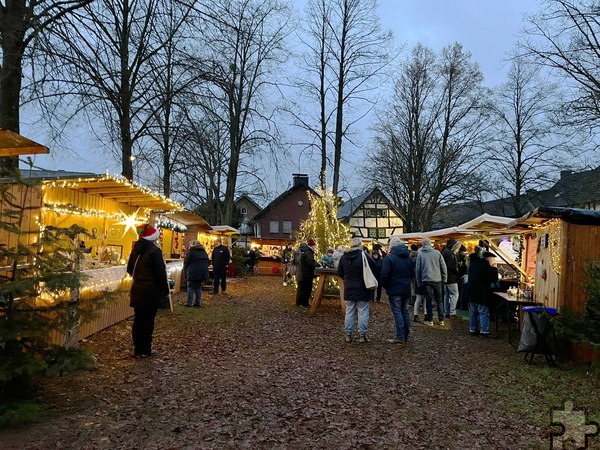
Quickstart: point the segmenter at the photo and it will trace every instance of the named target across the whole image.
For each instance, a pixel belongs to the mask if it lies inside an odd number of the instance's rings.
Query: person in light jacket
[[[130,305],[134,310],[134,318],[132,326],[132,338],[134,346],[134,357],[139,358],[151,357],[156,354],[152,351],[152,344],[155,319],[160,303],[165,296],[169,295],[169,287],[166,270],[166,266],[160,249],[154,244],[160,235],[160,231],[148,224],[145,224],[137,227],[139,238],[135,243],[127,265],[127,272],[132,276],[133,280],[130,292]]]
[[[187,300],[186,307],[202,307],[202,284],[209,279],[209,258],[204,246],[196,240],[192,240],[189,245],[189,249],[184,260],[183,270],[186,275],[187,289]]]
[[[338,276],[343,279],[344,285],[344,298],[346,311],[344,324],[345,342],[352,342],[352,338],[355,318],[358,314],[358,330],[360,343],[367,343],[368,339],[367,335],[370,310],[370,302],[373,298],[373,291],[366,288],[363,277],[362,242],[360,238],[352,238],[349,249],[344,253],[340,259],[338,267]],[[371,257],[365,252],[365,256],[372,271],[375,270],[375,263]]]
[[[416,263],[416,280],[417,286],[422,287],[426,302],[426,315],[424,323],[429,326],[433,326],[433,301],[437,306],[437,313],[440,326],[444,326],[444,308],[442,292],[443,283],[447,281],[447,270],[445,262],[440,252],[432,247],[430,238],[424,238],[422,242],[422,247],[417,256]]]

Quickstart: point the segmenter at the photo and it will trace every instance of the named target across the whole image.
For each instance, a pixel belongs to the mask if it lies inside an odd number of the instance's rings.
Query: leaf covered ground
[[[508,343],[504,324],[495,341],[468,336],[467,320],[446,321],[445,328],[414,325],[414,342],[405,346],[385,342],[393,336],[393,320],[386,302],[371,305],[370,342],[345,344],[341,330],[342,318],[338,301],[326,300],[313,317],[294,306],[294,288],[282,286],[280,277],[252,277],[229,284],[228,295],[204,295],[205,308],[183,308],[184,294],[177,294],[175,312],[161,311],[156,323],[155,340],[156,359],[131,359],[130,320],[99,333],[81,344],[98,357],[98,368],[44,381],[39,399],[45,409],[44,419],[36,424],[0,432],[0,449],[78,448],[211,449],[237,448],[439,449],[547,449],[550,443],[552,412],[571,400],[578,409],[588,410],[588,420],[600,420],[599,375],[587,372],[585,367],[564,363],[557,369],[548,368],[540,357],[529,367]],[[589,448],[600,445],[593,437]]]

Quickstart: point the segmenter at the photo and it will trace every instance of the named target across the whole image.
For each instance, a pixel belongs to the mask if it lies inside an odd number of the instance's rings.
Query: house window
[[[270,221],[270,223],[269,232],[273,234],[278,234],[279,232],[279,221]]]
[[[386,229],[384,228],[369,228],[368,231],[368,237],[373,238],[386,238]]]
[[[241,210],[241,214],[247,214],[247,208],[245,207],[241,207],[240,210]]]
[[[365,211],[365,217],[386,217],[387,215],[387,210],[383,209],[369,208],[367,208],[363,211]]]
[[[282,220],[282,230],[283,234],[291,234],[292,232],[292,221],[288,220],[284,220],[283,222]]]

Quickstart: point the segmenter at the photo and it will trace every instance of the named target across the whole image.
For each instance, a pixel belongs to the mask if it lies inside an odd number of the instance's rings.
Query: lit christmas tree
[[[307,219],[301,223],[297,238],[298,245],[310,238],[316,239],[317,245],[315,259],[318,261],[322,255],[326,252],[329,247],[335,248],[340,245],[347,245],[350,237],[349,228],[340,222],[337,217],[340,200],[334,195],[330,189],[324,190],[320,187],[315,189],[317,195],[313,195],[309,192],[310,211]]]

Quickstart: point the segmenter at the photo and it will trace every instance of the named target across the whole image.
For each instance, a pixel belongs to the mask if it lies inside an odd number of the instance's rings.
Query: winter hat
[[[350,245],[351,248],[361,248],[362,246],[362,241],[360,238],[356,237],[351,240]]]
[[[308,239],[307,240],[307,245],[310,247],[314,247],[316,245],[316,241],[314,239],[310,238]]]
[[[483,258],[487,258],[491,257],[495,258],[497,256],[495,255],[496,254],[487,251],[483,252],[482,256]]]
[[[390,249],[404,243],[399,237],[398,237],[395,236],[390,239],[389,244]]]
[[[327,254],[332,254],[334,253],[334,249],[330,247],[330,248],[327,249]]]
[[[451,249],[452,252],[458,252],[461,246],[460,242],[456,241],[453,245]]]
[[[424,238],[422,242],[423,246],[431,246],[431,242],[430,238],[426,237],[427,238]]]
[[[193,240],[189,242],[189,244],[190,248],[197,247],[198,247],[200,246],[200,242],[196,240]]]
[[[160,231],[156,228],[148,224],[144,224],[136,227],[139,237],[149,241],[156,241],[160,235]]]

